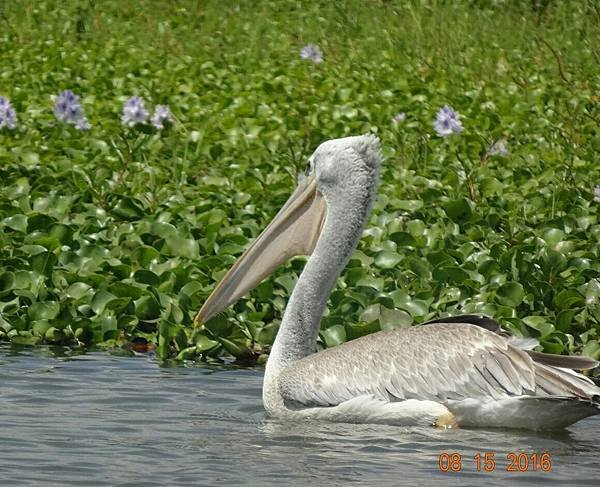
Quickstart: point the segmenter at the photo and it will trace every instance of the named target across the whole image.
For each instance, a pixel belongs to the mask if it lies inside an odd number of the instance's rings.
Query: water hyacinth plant
[[[164,128],[164,123],[172,123],[173,121],[172,115],[168,106],[169,105],[156,105],[154,113],[151,118],[151,122],[154,127],[160,130]]]
[[[399,112],[392,117],[392,123],[395,125],[397,125],[405,121],[406,119],[406,114],[403,112]]]
[[[308,44],[302,48],[300,55],[302,59],[310,60],[317,64],[323,62],[323,54],[321,50],[317,45],[313,44]]]
[[[587,354],[600,359],[600,259],[595,258],[600,205],[600,144],[596,58],[590,36],[597,33],[595,17],[581,7],[585,2],[552,2],[545,39],[560,50],[568,83],[561,82],[553,52],[529,41],[539,27],[532,18],[492,1],[473,9],[470,2],[436,2],[438,15],[450,14],[451,30],[429,20],[433,9],[418,2],[354,2],[356,24],[339,18],[339,10],[311,4],[281,13],[281,1],[260,2],[265,14],[258,17],[252,2],[241,2],[239,12],[220,23],[223,7],[216,2],[201,2],[213,19],[203,30],[160,2],[144,2],[153,18],[123,15],[123,2],[105,0],[97,14],[83,13],[87,31],[78,38],[63,13],[94,2],[30,2],[40,14],[23,15],[23,2],[4,2],[4,12],[14,28],[3,29],[1,95],[11,98],[17,114],[4,101],[0,114],[0,324],[0,342],[119,346],[132,340],[148,340],[162,357],[198,358],[268,350],[302,261],[292,261],[224,316],[228,319],[194,331],[190,321],[234,257],[250,245],[268,215],[274,215],[293,187],[296,171],[322,140],[376,130],[386,151],[379,201],[370,224],[378,230],[360,241],[358,259],[351,260],[322,328],[323,347],[399,323],[417,323],[445,314],[488,313],[519,334],[539,336],[546,352]],[[71,76],[73,88],[95,129],[67,139],[62,131],[47,132],[37,120],[36,104],[71,83],[49,72]],[[465,125],[462,135],[440,140],[433,128],[437,110],[447,104],[462,113],[438,127],[454,133]],[[175,127],[160,133],[150,121],[157,103],[173,105]],[[506,148],[520,157],[487,156],[494,143],[506,136]],[[415,32],[409,10],[423,17],[423,32]],[[141,95],[146,105],[130,101],[121,125],[123,103],[132,95]],[[505,26],[519,22],[521,35],[507,36]],[[345,298],[350,291],[363,298],[349,306]],[[49,56],[49,37],[62,50]],[[335,26],[327,31],[327,50],[321,41],[324,25]],[[121,140],[122,132],[138,130],[150,129]],[[248,42],[248,37],[265,40],[262,45]],[[322,49],[302,48],[311,41]],[[275,30],[270,19],[282,19]],[[157,57],[169,62],[157,67]]]
[[[508,148],[507,139],[503,137],[497,140],[490,148],[487,155],[494,156],[498,155],[501,156],[508,156],[509,152]]]
[[[126,100],[123,106],[121,121],[125,126],[132,127],[138,124],[145,123],[149,115],[144,103],[143,99],[137,96],[133,96]]]
[[[16,112],[11,103],[10,100],[4,97],[0,96],[0,129],[5,128],[13,129],[16,128],[17,121],[16,118]]]
[[[70,90],[61,91],[55,101],[54,114],[59,121],[75,126],[76,129],[81,130],[86,130],[90,128],[90,125],[86,118],[79,96],[78,96]]]
[[[436,114],[436,120],[434,124],[434,129],[439,136],[443,137],[455,134],[461,133],[463,130],[462,122],[460,120],[460,114],[451,107],[445,104]]]

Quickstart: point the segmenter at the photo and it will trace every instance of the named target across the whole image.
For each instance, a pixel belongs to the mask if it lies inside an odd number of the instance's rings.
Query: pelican
[[[381,160],[379,139],[372,134],[325,141],[320,145],[309,159],[305,177],[274,219],[231,268],[203,305],[195,320],[200,325],[226,308],[254,288],[281,263],[296,255],[310,255],[293,290],[266,365],[263,387],[263,404],[269,416],[285,419],[312,419],[339,422],[448,427],[508,427],[532,429],[557,429],[600,412],[600,389],[590,379],[575,371],[596,367],[598,362],[582,357],[561,357],[520,349],[505,336],[494,321],[484,316],[457,316],[419,325],[374,333],[316,353],[316,341],[329,294],[356,247],[376,196]]]

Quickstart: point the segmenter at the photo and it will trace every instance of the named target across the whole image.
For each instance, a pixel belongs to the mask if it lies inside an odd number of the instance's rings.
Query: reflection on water
[[[119,485],[123,486],[206,485],[344,485],[470,485],[539,484],[597,485],[600,472],[597,456],[600,432],[600,417],[590,418],[562,432],[549,433],[491,430],[446,430],[403,428],[378,425],[359,425],[272,421],[265,417],[261,403],[262,370],[221,367],[160,368],[153,357],[112,356],[104,353],[75,354],[67,351],[61,357],[39,348],[16,352],[7,347],[0,347],[0,477],[3,485]],[[509,453],[550,451],[553,464],[552,472],[506,472]],[[440,473],[438,461],[442,452],[462,454],[461,473]],[[474,454],[495,451],[496,466],[493,472],[476,472]]]

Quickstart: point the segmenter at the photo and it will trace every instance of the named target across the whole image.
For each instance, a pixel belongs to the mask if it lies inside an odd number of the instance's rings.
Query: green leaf
[[[470,277],[469,274],[459,267],[457,266],[450,266],[446,265],[441,267],[435,268],[432,272],[433,278],[441,282],[461,284]]]
[[[425,233],[426,229],[425,223],[421,220],[415,219],[416,220],[411,220],[406,223],[406,227],[411,235],[416,238],[421,236]]]
[[[108,291],[114,295],[119,298],[126,298],[137,299],[146,294],[146,291],[142,287],[121,282],[115,282],[109,286]]]
[[[554,354],[560,354],[564,351],[565,347],[563,343],[558,340],[543,340],[540,342],[544,349],[544,352]]]
[[[214,348],[219,345],[219,341],[212,340],[202,334],[198,334],[195,338],[194,342],[196,347],[196,352],[201,353]]]
[[[56,221],[56,219],[48,215],[44,214],[36,214],[29,217],[28,220],[28,229],[30,233],[37,230],[44,231],[48,230]]]
[[[221,314],[220,314],[210,319],[203,324],[204,328],[208,330],[215,336],[229,336],[231,333],[233,325],[227,317]]]
[[[384,285],[384,278],[377,278],[373,276],[367,275],[358,280],[356,284],[358,286],[369,287],[382,292]]]
[[[555,326],[557,330],[566,333],[570,332],[571,325],[576,314],[578,310],[570,309],[566,309],[558,313]]]
[[[27,312],[29,317],[31,321],[46,320],[51,320],[57,317],[60,311],[60,304],[57,302],[48,301],[46,302],[40,302],[34,303],[30,305]]]
[[[10,217],[5,218],[1,223],[5,226],[19,232],[24,233],[27,231],[28,221],[27,216],[21,214],[17,214]]]
[[[112,211],[118,216],[124,219],[129,219],[134,220],[140,218],[144,215],[144,211],[141,205],[134,199],[130,197],[126,196],[121,196],[118,202],[114,207]]]
[[[504,188],[504,184],[497,179],[493,177],[488,177],[483,179],[480,183],[480,189],[482,194],[487,197],[491,196],[495,194],[501,194]]]
[[[551,247],[554,247],[564,238],[565,234],[561,229],[551,228],[544,231],[542,235],[543,240]]]
[[[99,290],[94,296],[92,300],[90,305],[92,309],[97,315],[101,315],[104,311],[108,304],[112,301],[118,299],[116,296],[109,292],[104,290]]]
[[[523,323],[529,327],[539,332],[541,339],[549,335],[554,331],[554,327],[545,317],[541,316],[529,316],[522,319]]]
[[[346,331],[344,325],[334,325],[326,329],[322,329],[320,333],[325,343],[328,348],[336,346],[346,341]]]
[[[16,180],[13,184],[4,190],[5,196],[10,200],[15,200],[30,193],[30,187],[29,180],[25,177],[21,177]]]
[[[443,205],[444,210],[450,219],[457,222],[469,220],[471,218],[472,212],[471,206],[469,202],[466,198],[461,198],[461,199],[450,201]]]
[[[381,312],[381,304],[372,304],[363,310],[363,311],[359,317],[359,320],[362,322],[369,323],[378,320],[380,316]]]
[[[54,238],[62,244],[68,244],[72,242],[73,230],[69,226],[62,224],[54,224],[50,229],[49,233],[49,237]]]
[[[582,350],[582,354],[591,358],[595,360],[600,360],[600,342],[597,340],[589,340],[584,346]]]
[[[15,288],[16,282],[16,278],[13,272],[8,271],[0,274],[0,297],[2,297],[9,293],[13,289]]]
[[[148,246],[143,245],[136,248],[133,252],[133,259],[137,261],[142,267],[147,267],[152,263],[160,261],[160,254],[155,248]]]
[[[35,321],[31,322],[31,329],[33,334],[39,336],[44,336],[50,327],[48,320],[37,320],[39,321]]]
[[[45,340],[56,343],[59,342],[63,341],[65,337],[65,335],[64,331],[55,327],[49,327],[46,331],[44,335]]]
[[[160,279],[154,272],[144,269],[140,269],[135,272],[133,276],[136,282],[152,286],[156,286],[160,283]]]
[[[84,297],[90,295],[91,286],[85,283],[81,282],[77,282],[70,285],[66,292],[68,297],[78,300]]]
[[[404,303],[399,307],[410,313],[413,319],[422,318],[426,317],[429,312],[429,305],[425,301],[421,300],[411,300]]]
[[[248,360],[253,356],[252,351],[248,348],[246,344],[238,341],[231,340],[224,338],[219,338],[219,340],[223,346],[228,352],[239,360]]]
[[[554,300],[554,304],[557,309],[562,310],[579,307],[585,306],[585,300],[583,296],[577,291],[573,289],[565,289],[560,292],[555,296]]]
[[[496,300],[501,304],[506,306],[515,307],[519,305],[523,300],[525,295],[523,286],[517,282],[507,282],[499,287],[496,292]]]
[[[50,252],[43,252],[37,254],[30,258],[30,264],[32,269],[40,274],[47,276],[51,275],[53,268],[57,261],[56,255]]]
[[[39,343],[40,339],[40,337],[32,335],[26,336],[15,335],[10,338],[11,343],[15,344],[16,345],[33,346]]]
[[[169,223],[156,221],[152,223],[151,229],[151,233],[159,236],[166,239],[168,237],[173,235],[177,235],[177,228],[173,225]]]
[[[410,233],[402,232],[395,232],[390,235],[390,239],[394,242],[400,247],[404,248],[405,247],[416,246],[417,243],[414,237]]]
[[[275,323],[270,323],[260,328],[256,336],[256,340],[260,345],[264,346],[268,346],[272,345],[275,339],[277,333],[279,329],[279,325]]]
[[[401,260],[402,258],[398,253],[390,251],[381,251],[376,254],[374,262],[376,266],[381,267],[379,268],[386,269],[395,268]]]
[[[29,256],[33,256],[39,254],[48,250],[47,248],[41,245],[24,245],[20,247],[21,252]]]
[[[148,296],[143,296],[135,301],[135,313],[137,317],[141,320],[146,321],[151,321],[155,320],[159,318],[161,313],[161,309],[160,305],[157,300],[153,296],[147,295]]]
[[[402,310],[396,309],[389,309],[382,306],[381,309],[381,313],[379,319],[380,325],[382,330],[389,330],[400,327],[410,326],[413,322],[413,318],[406,312]]]
[[[295,276],[288,275],[284,275],[274,279],[274,282],[278,284],[284,288],[288,294],[292,295],[291,294],[296,283],[297,279]]]
[[[361,323],[355,324],[347,323],[345,324],[347,339],[352,340],[368,334],[377,332],[381,330],[378,319],[369,323]]]
[[[172,255],[190,258],[191,259],[199,259],[199,251],[198,242],[194,239],[188,239],[175,235],[169,235],[165,240],[170,251]]]
[[[548,250],[544,256],[542,256],[543,269],[548,273],[557,274],[561,272],[566,269],[567,265],[567,261],[565,256],[561,253],[553,250]]]
[[[203,286],[198,282],[196,281],[191,281],[186,284],[181,288],[180,293],[181,294],[190,297],[202,289]]]

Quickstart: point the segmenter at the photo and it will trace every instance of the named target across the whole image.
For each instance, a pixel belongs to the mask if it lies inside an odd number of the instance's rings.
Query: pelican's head
[[[327,214],[334,210],[361,212],[357,219],[363,222],[370,210],[376,192],[381,158],[378,138],[372,134],[331,140],[322,143],[309,159],[305,174],[300,180],[297,188],[270,224],[235,263],[208,298],[194,320],[198,326],[225,309],[255,287],[278,266],[293,257],[312,253],[320,236]]]
[[[316,191],[323,195],[329,207],[335,205],[337,200],[345,200],[362,195],[371,199],[375,192],[378,180],[379,167],[381,163],[379,141],[377,137],[371,134],[330,140],[323,143],[318,147],[308,161],[307,174],[316,180]],[[366,209],[370,209],[370,201]]]

